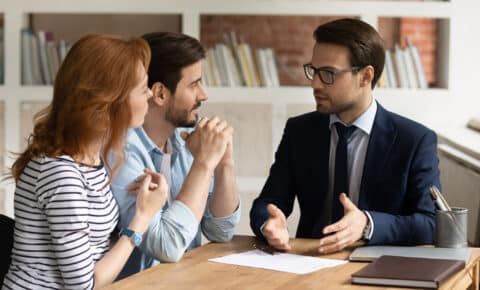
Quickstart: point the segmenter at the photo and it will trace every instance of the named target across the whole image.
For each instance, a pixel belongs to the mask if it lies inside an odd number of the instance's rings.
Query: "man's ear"
[[[160,106],[161,106],[165,103],[168,98],[170,93],[168,89],[163,83],[159,82],[155,82],[152,86],[151,91],[152,89],[153,97],[151,98],[151,102],[152,102]]]
[[[373,66],[369,65],[365,66],[360,72],[361,72],[361,86],[371,86],[371,84],[373,80],[375,71],[374,70]]]

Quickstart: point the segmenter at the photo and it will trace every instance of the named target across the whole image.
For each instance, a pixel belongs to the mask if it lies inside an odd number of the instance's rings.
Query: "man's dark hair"
[[[326,23],[316,28],[314,36],[317,43],[329,43],[348,47],[350,54],[350,63],[352,67],[358,67],[362,68],[370,64],[374,69],[374,75],[371,87],[374,88],[384,68],[385,56],[385,52],[384,41],[374,28],[361,20],[349,18],[345,18]]]
[[[174,95],[178,83],[182,77],[181,72],[184,67],[194,64],[205,57],[205,50],[197,39],[180,33],[166,32],[155,32],[146,34],[142,36],[149,44],[151,51],[151,61],[148,70],[148,84],[150,88],[156,82],[162,82]]]

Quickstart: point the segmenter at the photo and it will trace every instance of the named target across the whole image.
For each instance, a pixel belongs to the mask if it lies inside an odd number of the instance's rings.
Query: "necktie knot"
[[[345,126],[341,123],[340,122],[336,122],[335,125],[339,139],[341,139],[348,140],[349,138],[353,133],[356,130],[356,126],[352,125],[353,126]]]

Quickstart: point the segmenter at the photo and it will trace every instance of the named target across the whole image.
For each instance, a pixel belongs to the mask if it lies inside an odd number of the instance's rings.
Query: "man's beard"
[[[194,127],[197,123],[199,116],[197,115],[195,119],[196,120],[190,120],[189,117],[192,111],[196,109],[201,106],[201,102],[199,102],[190,110],[179,110],[175,111],[173,108],[169,108],[169,109],[166,113],[166,120],[172,124],[176,127],[181,127],[190,128]]]
[[[343,112],[350,110],[354,107],[354,103],[341,103],[335,102],[334,104],[330,103],[330,106],[323,106],[319,104],[316,104],[316,110],[321,113],[326,114],[337,114],[337,115]],[[314,90],[314,95],[320,94],[321,96],[325,96],[329,98],[330,100],[336,98],[331,96],[330,95],[319,90]]]

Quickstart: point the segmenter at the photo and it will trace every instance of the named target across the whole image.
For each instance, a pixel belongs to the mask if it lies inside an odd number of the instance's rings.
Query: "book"
[[[31,49],[30,40],[32,32],[28,29],[21,29],[21,60],[22,68],[21,73],[22,85],[32,85],[34,84],[32,68],[32,59],[31,61],[32,52],[29,50]]]
[[[48,31],[47,31],[45,35],[46,37],[46,42],[47,58],[49,65],[50,77],[52,81],[53,83],[60,65],[60,59],[56,43],[55,44],[53,33]]]
[[[238,44],[237,37],[235,31],[231,30],[229,34],[224,33],[223,36],[225,45],[228,47],[231,54],[233,63],[232,64],[232,68],[234,72],[234,74],[236,73],[235,77],[235,81],[237,86],[246,86],[247,84],[245,79],[245,75],[243,74],[240,59],[238,48],[239,42]]]
[[[256,87],[260,85],[258,76],[254,65],[254,61],[252,56],[252,52],[250,46],[246,43],[242,43],[242,48],[245,54],[248,69],[248,73],[252,82],[252,86]]]
[[[31,67],[33,79],[33,84],[36,85],[40,85],[44,84],[42,78],[39,49],[38,38],[36,37],[34,32],[30,30],[30,44],[29,42],[31,55],[30,57],[31,63]]]
[[[370,264],[358,271],[352,274],[352,283],[357,284],[385,285],[392,286],[414,287],[427,288],[437,288],[448,278],[465,267],[465,262],[460,260],[419,258],[411,257],[389,256],[382,256]]]
[[[218,66],[216,59],[216,55],[215,48],[211,48],[207,49],[207,56],[206,58],[212,74],[211,84],[209,85],[214,86],[221,86],[222,84]]]
[[[60,59],[60,64],[62,63],[66,56],[68,52],[68,44],[66,40],[62,39],[60,39],[58,45],[58,51]]]
[[[410,43],[408,41],[407,48],[413,61],[414,66],[419,88],[422,89],[426,89],[429,87],[428,86],[425,73],[418,48]]]
[[[272,86],[276,87],[280,86],[279,78],[276,63],[275,54],[273,48],[265,48],[264,53],[266,60],[267,69],[270,79],[272,82]]]
[[[38,42],[40,65],[42,74],[43,84],[49,85],[53,84],[53,81],[51,77],[49,64],[47,51],[46,36],[46,32],[42,30],[40,30],[36,32]]]
[[[212,75],[206,58],[204,58],[201,60],[202,66],[202,83],[207,86],[212,86]]]
[[[230,79],[227,75],[227,70],[225,58],[224,58],[221,46],[224,44],[216,44],[214,49],[215,55],[215,62],[216,62],[219,73],[220,81],[220,86],[230,86]]]
[[[246,52],[247,54],[246,48],[244,43],[240,43],[237,47],[237,54],[239,58],[239,61],[244,81],[245,79],[245,83],[244,85],[248,87],[253,87],[253,81],[248,62]]]
[[[403,51],[397,43],[395,47],[394,51],[392,51],[392,55],[394,62],[398,83],[398,87],[403,88],[409,88],[409,86],[406,67],[405,68],[405,63],[403,53]]]
[[[273,85],[273,81],[272,81],[268,72],[267,63],[265,55],[265,50],[261,48],[255,50],[255,57],[258,68],[260,75],[261,84],[266,87],[272,87]]]
[[[395,72],[394,63],[393,65],[392,55],[389,49],[388,48],[385,52],[385,66],[384,73],[386,73],[386,78],[388,81],[388,87],[391,88],[397,88],[397,82]]]
[[[405,68],[407,73],[407,77],[408,87],[412,89],[420,88],[419,87],[417,79],[417,74],[415,70],[415,66],[413,58],[410,53],[407,47],[405,47],[405,48],[401,50],[404,61]]]
[[[452,259],[465,261],[467,263],[470,257],[470,248],[449,248],[427,247],[398,246],[366,246],[356,248],[349,256],[349,261],[372,261],[377,258],[384,255],[422,258],[441,259],[448,257]]]

